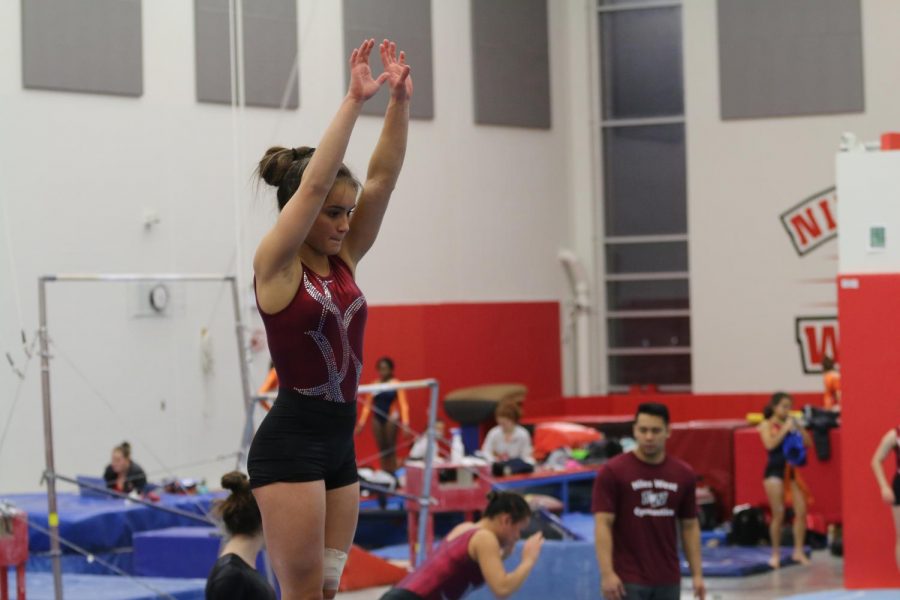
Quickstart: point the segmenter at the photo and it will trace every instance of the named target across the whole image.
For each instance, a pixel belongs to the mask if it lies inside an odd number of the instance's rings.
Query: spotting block
[[[210,527],[174,527],[135,533],[133,537],[134,549],[134,575],[145,577],[195,578],[206,578],[216,561],[222,540],[220,530]]]
[[[358,546],[352,545],[340,583],[339,592],[345,592],[378,586],[393,585],[403,579],[407,574],[406,570],[366,551]]]

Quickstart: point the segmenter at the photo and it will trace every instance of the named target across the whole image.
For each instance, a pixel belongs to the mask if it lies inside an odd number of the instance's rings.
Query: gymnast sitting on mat
[[[107,488],[121,493],[128,494],[132,492],[143,493],[147,485],[147,478],[145,473],[139,465],[131,460],[131,445],[126,441],[112,449],[110,464],[105,468],[104,477]]]
[[[223,520],[228,539],[208,577],[205,593],[206,600],[276,600],[275,591],[254,567],[257,556],[264,544],[261,515],[255,499],[251,492],[248,476],[234,470],[224,475],[221,481],[222,487],[232,492],[225,500],[217,502],[212,513]]]
[[[520,565],[507,574],[502,560],[510,554],[524,527],[530,522],[531,510],[523,497],[517,493],[492,491],[488,495],[488,504],[481,519],[474,523],[463,523],[454,528],[434,554],[418,568],[385,594],[380,600],[455,600],[461,598],[485,582],[495,596],[503,599],[518,590],[530,573],[540,553],[543,537],[539,531],[525,540]]]

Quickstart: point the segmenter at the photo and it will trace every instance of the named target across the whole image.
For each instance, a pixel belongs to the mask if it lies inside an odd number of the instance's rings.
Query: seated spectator
[[[485,458],[493,464],[492,468],[495,475],[528,472],[532,472],[534,463],[531,437],[527,430],[518,423],[521,417],[521,410],[515,402],[501,402],[495,411],[496,426],[489,431],[482,446],[481,451]]]
[[[435,460],[447,460],[449,456],[450,441],[445,436],[446,426],[442,420],[435,420],[435,441],[436,445],[435,452]],[[407,460],[424,460],[427,447],[427,431],[417,437],[407,456]]]
[[[129,494],[134,491],[142,494],[147,486],[147,476],[141,467],[131,459],[131,445],[126,441],[112,449],[111,462],[106,468],[103,476],[108,488],[124,494]]]

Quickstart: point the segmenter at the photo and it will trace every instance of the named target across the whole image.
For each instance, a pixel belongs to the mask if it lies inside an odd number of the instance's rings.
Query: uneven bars
[[[226,281],[235,279],[235,275],[209,274],[173,274],[169,273],[151,274],[135,274],[131,273],[111,274],[70,273],[64,274],[50,274],[41,276],[39,280],[48,282],[59,281],[96,281],[119,282],[160,281]]]
[[[47,308],[46,285],[51,282],[123,282],[164,281],[229,282],[232,287],[232,294],[235,304],[235,318],[245,410],[249,415],[255,403],[250,393],[248,369],[236,276],[219,274],[135,274],[70,273],[66,274],[49,274],[38,277],[39,338],[41,350],[43,423],[44,427],[45,473],[55,474],[54,443],[52,424],[52,403],[50,387],[50,368],[49,339],[47,323]],[[50,534],[50,553],[52,562],[54,593],[56,600],[62,600],[63,594],[61,551],[59,540],[56,483],[56,476],[46,478],[48,501],[48,523]]]

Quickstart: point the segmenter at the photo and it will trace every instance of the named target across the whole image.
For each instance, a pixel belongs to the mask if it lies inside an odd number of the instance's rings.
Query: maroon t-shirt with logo
[[[615,457],[601,467],[594,484],[592,499],[592,512],[612,513],[615,517],[613,528],[613,568],[620,579],[625,583],[655,586],[679,584],[681,579],[677,552],[676,533],[676,520],[693,518],[697,516],[695,495],[696,475],[690,466],[678,459],[667,455],[661,464],[647,464],[630,452]]]

